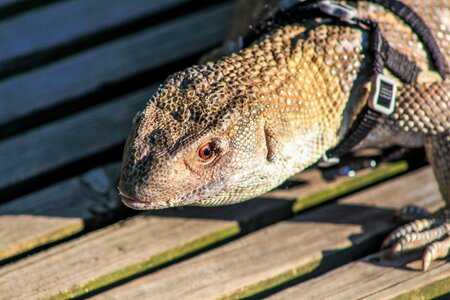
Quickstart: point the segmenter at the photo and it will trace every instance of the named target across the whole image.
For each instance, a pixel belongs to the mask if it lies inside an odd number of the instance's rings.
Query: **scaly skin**
[[[311,22],[283,26],[265,35],[248,47],[214,61],[192,67],[171,76],[164,82],[142,112],[137,115],[125,148],[119,191],[126,205],[136,209],[153,209],[186,205],[215,205],[236,203],[260,195],[316,162],[342,139],[361,107],[354,104],[366,99],[369,92],[370,60],[367,54],[367,32],[351,26]],[[424,48],[412,30],[393,14],[380,6],[360,0],[357,4],[360,16],[376,19],[390,44],[422,68],[418,83],[407,85],[399,83],[395,113],[380,123],[358,147],[383,147],[394,144],[415,147],[424,144],[445,201],[450,207],[450,84],[435,72]],[[450,51],[450,10],[446,0],[426,2],[411,0],[404,2],[412,7],[429,26],[448,62]],[[253,23],[254,14],[241,10],[242,19],[231,31],[230,40],[244,34],[242,22]],[[224,47],[217,49],[210,58],[225,52],[230,42],[225,42]],[[389,241],[397,245],[404,234],[397,234]],[[434,250],[426,251],[432,259],[443,255]],[[260,8],[268,0],[257,0],[253,7]],[[242,0],[238,5],[250,9],[249,0]],[[443,226],[450,222],[434,223]]]
[[[261,194],[275,187],[288,178],[314,163],[329,149],[339,141],[339,131],[345,106],[350,95],[351,84],[355,79],[364,57],[361,44],[363,32],[349,27],[323,25],[318,27],[286,26],[264,37],[261,41],[246,49],[216,62],[194,67],[173,75],[164,83],[145,109],[130,136],[126,150],[120,190],[124,196],[147,202],[141,208],[158,208],[191,204],[211,205],[238,202]],[[213,143],[217,155],[214,160],[202,161],[198,156],[199,147],[209,142]]]

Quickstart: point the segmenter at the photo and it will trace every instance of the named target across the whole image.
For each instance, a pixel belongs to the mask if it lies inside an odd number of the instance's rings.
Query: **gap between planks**
[[[295,176],[292,180],[307,184],[292,188],[289,193],[285,190],[279,190],[268,194],[259,199],[252,200],[238,205],[212,208],[189,208],[168,210],[144,214],[129,221],[114,225],[69,242],[39,253],[6,266],[0,269],[0,290],[11,291],[4,297],[35,297],[39,298],[54,296],[60,294],[61,298],[82,294],[142,272],[229,237],[237,234],[241,231],[240,224],[250,230],[263,226],[289,216],[294,199],[306,199],[310,196],[314,197],[319,191],[328,190],[332,196],[335,189],[356,178],[344,178],[328,184],[319,180],[319,171],[315,170]],[[368,171],[358,177],[369,177],[377,180],[389,174],[388,169],[399,167],[395,165],[385,167],[373,172]],[[46,231],[30,230],[28,238],[33,239],[33,235],[46,234]],[[23,276],[23,271],[34,276]],[[67,224],[77,220],[67,219]],[[26,210],[17,210],[24,215]],[[63,221],[58,226],[64,227]],[[31,201],[31,197],[23,200]],[[38,215],[45,214],[41,210]],[[378,176],[373,175],[379,170]],[[16,205],[20,208],[20,201]],[[48,231],[55,230],[50,227]],[[48,202],[47,207],[52,205]],[[30,219],[31,225],[34,220]]]
[[[0,0],[0,20],[2,20],[30,11],[39,7],[47,5],[59,0],[35,0],[31,1],[27,0]]]

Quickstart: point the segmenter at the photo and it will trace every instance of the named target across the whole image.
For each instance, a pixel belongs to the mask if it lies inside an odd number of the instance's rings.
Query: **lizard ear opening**
[[[275,155],[274,146],[275,148],[275,142],[273,136],[270,129],[265,125],[264,128],[264,135],[266,146],[266,152],[267,150],[266,158],[269,163],[271,163],[274,161]]]

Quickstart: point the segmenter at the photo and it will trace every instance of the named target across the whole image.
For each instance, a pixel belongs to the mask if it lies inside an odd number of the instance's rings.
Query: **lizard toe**
[[[389,234],[387,238],[383,241],[382,248],[383,249],[387,248],[393,245],[399,241],[403,238],[413,233],[418,233],[431,228],[438,222],[437,218],[421,218],[412,221],[398,228]],[[409,240],[413,237],[408,237]],[[410,212],[407,213],[411,216]]]
[[[407,234],[394,243],[391,249],[391,253],[393,257],[397,256],[403,253],[423,248],[430,244],[431,242],[436,241],[442,238],[447,235],[448,231],[445,225],[441,225],[434,228],[428,229],[421,232],[412,232]]]
[[[432,216],[415,220],[400,227],[391,233],[386,239],[383,244],[384,248],[390,248],[391,257],[396,257],[404,253],[425,248],[422,258],[422,269],[425,271],[429,269],[431,264],[434,260],[448,256],[450,251],[450,225],[449,210],[445,209]]]
[[[448,233],[447,232],[447,237],[443,240],[434,242],[427,246],[424,252],[423,251],[422,262],[422,267],[423,271],[427,271],[429,268],[432,262],[433,261],[438,259],[443,258],[448,256],[450,251],[450,237]],[[449,224],[450,222],[447,222],[447,227],[450,227]]]

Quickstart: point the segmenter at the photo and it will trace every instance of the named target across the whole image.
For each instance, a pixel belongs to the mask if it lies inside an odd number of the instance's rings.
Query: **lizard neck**
[[[354,111],[354,107],[349,109],[352,86],[358,75],[364,58],[363,49],[363,33],[358,29],[347,26],[325,25],[309,27],[305,26],[289,25],[276,30],[248,48],[219,62],[224,70],[230,68],[239,73],[232,81],[240,81],[236,88],[251,96],[242,111],[249,112],[261,107],[265,110],[261,115],[263,121],[259,124],[269,130],[276,143],[276,153],[279,162],[293,167],[290,173],[295,173],[314,163],[329,149],[336,145],[345,131],[346,125],[349,121],[345,116],[344,111]]]

